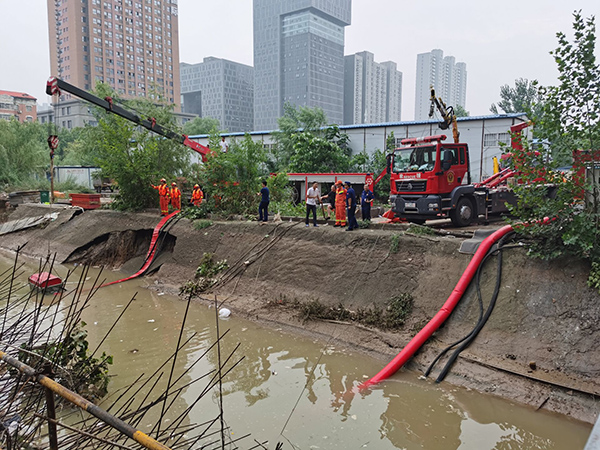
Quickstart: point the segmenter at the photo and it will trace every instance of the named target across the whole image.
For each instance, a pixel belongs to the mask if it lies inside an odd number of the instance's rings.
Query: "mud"
[[[221,222],[197,231],[188,220],[182,219],[171,228],[153,275],[155,288],[173,292],[192,278],[204,252],[214,253],[216,260],[227,259],[231,267],[213,292],[205,295],[207,302],[217,295],[234,313],[268,325],[275,325],[297,333],[334,341],[378,358],[382,363],[372,369],[372,376],[383,367],[438,310],[452,291],[472,256],[457,252],[466,233],[444,236],[419,236],[406,233],[406,227],[395,225],[379,225],[349,233],[330,226],[304,228],[303,224],[286,222],[261,226],[254,222]],[[473,344],[462,353],[445,381],[592,423],[600,410],[595,398],[600,393],[600,383],[596,380],[600,369],[600,295],[585,284],[589,267],[580,261],[568,260],[545,262],[529,258],[524,247],[505,250],[500,292],[493,314]],[[60,262],[86,262],[132,273],[140,267],[148,247],[152,230],[160,218],[153,212],[135,214],[104,210],[89,211],[78,215],[71,209],[64,209],[57,220],[45,227],[0,236],[0,250],[11,251],[26,243],[21,253],[36,258],[55,253]],[[391,297],[408,292],[414,296],[414,310],[402,330],[386,332],[357,325],[322,321],[303,321],[293,303],[314,300],[333,306],[342,304],[349,309],[365,308],[374,305],[384,308]],[[446,323],[408,364],[407,369],[423,372],[443,348],[469,333],[477,321],[479,309],[475,286],[473,282],[462,301]],[[494,258],[486,264],[481,281],[482,298],[486,309],[496,282],[496,264]],[[19,206],[7,220],[46,214],[48,206]],[[431,373],[436,378],[445,362],[444,358]],[[395,242],[399,243],[397,252],[392,251]]]

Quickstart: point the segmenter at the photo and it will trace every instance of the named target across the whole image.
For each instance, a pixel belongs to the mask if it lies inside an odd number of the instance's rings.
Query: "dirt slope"
[[[387,224],[350,233],[328,226],[305,228],[303,224],[287,222],[264,226],[246,222],[224,222],[196,231],[185,218],[170,228],[158,271],[153,274],[162,289],[174,291],[193,276],[205,251],[214,253],[217,260],[227,259],[231,266],[215,292],[237,314],[266,323],[276,323],[296,332],[333,339],[381,359],[381,369],[437,311],[452,291],[471,258],[458,252],[462,239],[450,236],[416,236],[405,233],[402,227]],[[592,423],[600,410],[593,394],[600,394],[600,383],[597,378],[600,368],[600,295],[585,284],[588,267],[577,261],[542,262],[528,258],[522,248],[505,250],[500,293],[496,307],[488,323],[472,345],[461,355],[446,381],[565,414]],[[25,242],[24,255],[41,258],[53,251],[60,262],[87,262],[132,272],[138,269],[147,250],[152,229],[159,219],[156,213],[128,214],[111,211],[90,211],[77,215],[69,208],[47,227],[0,236],[0,250],[14,250]],[[414,311],[400,332],[384,332],[348,324],[325,322],[304,322],[290,305],[296,300],[303,302],[315,299],[332,306],[342,304],[349,309],[365,308],[375,304],[384,307],[391,296],[411,293],[415,301]],[[472,284],[453,315],[409,364],[409,369],[423,371],[443,347],[469,333],[476,322],[479,312],[476,290]],[[486,308],[496,281],[496,262],[491,260],[482,276],[481,288]],[[20,206],[8,219],[46,214],[47,208]],[[394,239],[399,241],[398,252],[391,251]],[[444,361],[432,373],[436,377]]]

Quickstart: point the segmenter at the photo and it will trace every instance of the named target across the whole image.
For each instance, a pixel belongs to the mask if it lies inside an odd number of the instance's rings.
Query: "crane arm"
[[[451,106],[446,106],[442,99],[435,96],[435,90],[432,85],[430,88],[431,92],[430,98],[431,102],[429,117],[433,116],[435,108],[437,108],[441,115],[443,120],[439,125],[440,129],[446,130],[452,125],[452,131],[454,143],[459,143],[459,139],[460,135],[457,124],[456,116],[454,112],[454,108]]]
[[[47,82],[46,91],[47,95],[61,95],[62,91],[67,92],[75,96],[115,114],[162,136],[176,141],[199,153],[204,162],[211,151],[209,148],[189,139],[186,135],[179,134],[167,129],[156,123],[154,118],[143,119],[136,114],[114,103],[111,97],[100,98],[88,92],[68,83],[61,79],[52,76]]]

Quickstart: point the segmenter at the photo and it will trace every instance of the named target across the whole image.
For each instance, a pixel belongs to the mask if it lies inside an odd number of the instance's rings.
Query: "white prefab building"
[[[468,143],[472,181],[477,182],[493,175],[493,156],[500,157],[502,150],[501,144],[510,145],[510,127],[529,120],[524,113],[512,113],[510,114],[468,117],[457,118],[458,128],[460,135],[460,143]],[[398,148],[402,139],[423,137],[442,134],[447,136],[446,142],[453,142],[452,129],[440,130],[437,121],[428,120],[426,121],[396,122],[376,124],[340,126],[340,130],[351,138],[349,144],[355,154],[364,150],[369,154],[385,149],[387,139],[393,132]],[[265,147],[269,147],[275,144],[275,140],[270,132],[254,132],[250,134],[254,141],[262,141]],[[190,138],[204,145],[208,144],[208,134],[199,136],[190,136]],[[242,133],[223,134],[228,142],[232,140],[240,139],[245,135]],[[526,136],[529,129],[524,129]]]

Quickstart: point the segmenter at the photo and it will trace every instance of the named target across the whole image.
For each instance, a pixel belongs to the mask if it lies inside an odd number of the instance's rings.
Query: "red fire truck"
[[[480,183],[472,183],[469,165],[469,153],[467,143],[443,143],[447,136],[441,135],[427,137],[406,139],[401,142],[403,146],[393,151],[390,156],[387,169],[391,175],[391,199],[393,216],[415,223],[423,223],[428,219],[450,218],[455,226],[463,227],[469,225],[480,216],[487,218],[489,214],[507,212],[506,203],[515,203],[516,197],[505,181],[516,173],[510,169],[506,169]]]

